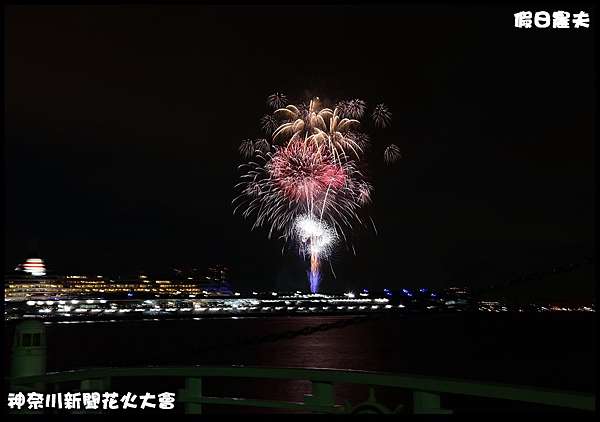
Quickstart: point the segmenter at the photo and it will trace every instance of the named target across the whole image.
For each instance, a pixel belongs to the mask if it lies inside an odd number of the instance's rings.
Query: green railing
[[[227,367],[184,367],[98,368],[49,373],[42,376],[32,376],[7,379],[12,391],[31,391],[33,386],[43,386],[54,391],[60,391],[60,383],[80,382],[81,391],[108,391],[112,378],[125,377],[180,377],[185,379],[185,388],[179,390],[176,399],[178,403],[183,403],[186,413],[202,413],[202,406],[211,404],[271,408],[310,412],[335,413],[380,413],[393,412],[375,401],[374,387],[393,387],[412,392],[412,403],[398,406],[394,411],[411,411],[415,413],[452,413],[451,409],[441,409],[441,395],[459,395],[491,399],[505,400],[577,410],[595,411],[595,395],[538,388],[424,376],[379,373],[351,370],[288,368],[243,367]],[[208,397],[202,395],[202,380],[211,377],[293,380],[302,380],[311,382],[311,395],[305,395],[303,402],[295,402],[228,397]],[[369,399],[357,406],[336,404],[334,385],[343,383],[369,386]]]

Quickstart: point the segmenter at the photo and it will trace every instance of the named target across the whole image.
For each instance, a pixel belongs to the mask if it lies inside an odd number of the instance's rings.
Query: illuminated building
[[[147,277],[135,279],[121,280],[106,279],[101,276],[89,276],[77,275],[42,277],[35,277],[28,274],[5,275],[5,300],[19,300],[109,296],[125,296],[129,297],[158,296],[166,297],[170,296],[179,297],[193,295],[224,295],[231,294],[230,290],[221,286],[189,280],[154,280]]]
[[[14,273],[5,275],[4,281],[5,291],[5,300],[12,301],[35,299],[41,300],[86,297],[141,297],[145,296],[152,297],[224,296],[233,294],[227,280],[228,269],[222,265],[209,268],[210,277],[204,277],[196,268],[190,273],[185,274],[177,269],[175,277],[169,276],[150,277],[144,274],[129,278],[106,278],[100,275],[93,276],[83,275],[64,275],[48,274],[42,258],[29,258],[22,264],[16,267]]]
[[[15,271],[20,271],[31,274],[33,276],[45,276],[46,272],[45,264],[41,258],[29,258],[23,263],[18,265],[15,269]]]

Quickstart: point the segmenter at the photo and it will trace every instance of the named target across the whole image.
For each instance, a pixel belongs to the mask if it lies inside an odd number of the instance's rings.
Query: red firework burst
[[[289,200],[310,202],[322,200],[328,190],[336,190],[343,187],[347,179],[347,173],[343,167],[336,163],[330,153],[324,148],[313,143],[305,143],[297,140],[277,149],[268,165],[268,170],[275,182]]]

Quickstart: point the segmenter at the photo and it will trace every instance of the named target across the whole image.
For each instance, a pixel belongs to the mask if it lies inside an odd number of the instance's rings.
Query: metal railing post
[[[86,379],[81,381],[80,386],[80,391],[88,393],[89,392],[97,392],[101,395],[105,392],[110,388],[110,378],[101,378],[97,379]],[[102,403],[97,410],[83,410],[83,403],[82,405],[82,409],[73,411],[73,413],[80,414],[98,413],[102,413]]]
[[[413,396],[413,413],[418,414],[449,414],[453,411],[446,409],[442,409],[440,405],[440,395],[428,392],[418,391],[414,391]]]
[[[189,378],[189,377],[185,379],[185,389],[179,391],[180,396],[184,396],[181,399],[184,401],[189,398],[193,399],[202,397],[202,378]],[[202,414],[202,405],[198,403],[190,403],[186,402],[184,410],[186,414]]]
[[[311,381],[312,387],[312,395],[305,395],[304,403],[309,407],[314,408],[318,411],[326,411],[333,410],[335,405],[335,397],[333,383]]]

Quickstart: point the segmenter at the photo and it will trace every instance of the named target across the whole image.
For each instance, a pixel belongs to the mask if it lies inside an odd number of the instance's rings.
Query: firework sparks
[[[270,115],[265,115],[261,118],[260,123],[261,123],[261,127],[266,134],[268,135],[272,135],[274,131],[278,128],[279,124],[279,122],[274,116],[269,114]]]
[[[284,107],[287,103],[287,98],[284,94],[280,93],[274,93],[269,96],[267,100],[267,104],[274,109],[278,109]]]
[[[369,148],[370,144],[370,139],[368,134],[361,132],[355,132],[352,131],[348,132],[347,137],[353,141],[360,149],[364,151]]]
[[[303,215],[297,218],[295,225],[296,235],[300,243],[301,251],[305,254],[322,258],[326,258],[331,252],[337,238],[335,232],[323,222],[310,215]]]
[[[401,158],[402,156],[400,152],[400,150],[398,146],[394,144],[389,144],[386,148],[384,152],[384,160],[387,164],[391,164],[395,162]]]
[[[360,209],[371,202],[372,185],[366,180],[362,171],[365,151],[370,143],[369,136],[360,130],[360,119],[366,112],[366,104],[363,100],[355,99],[338,102],[333,109],[324,106],[318,97],[305,103],[289,104],[284,94],[274,94],[268,97],[268,104],[276,110],[261,119],[261,127],[273,139],[245,140],[239,148],[242,155],[253,159],[240,167],[243,173],[237,186],[242,193],[234,199],[234,213],[240,210],[244,219],[254,215],[253,228],[267,226],[269,238],[275,233],[280,233],[284,240],[293,240],[297,242],[301,255],[310,256],[309,278],[311,291],[317,292],[321,278],[320,261],[329,257],[338,241],[346,240],[346,231],[351,230],[357,225],[365,225],[359,214]],[[372,113],[385,125],[389,124],[391,113],[381,104]],[[388,153],[389,147],[384,154],[388,162]]]
[[[263,139],[259,139],[255,140],[253,145],[255,150],[260,152],[262,153],[266,153],[270,151],[270,145],[269,143],[266,139],[262,138]]]
[[[254,153],[254,143],[252,140],[248,139],[243,141],[242,141],[239,147],[239,151],[241,155],[247,158],[251,157]]]
[[[320,261],[328,256],[337,238],[335,232],[331,229],[323,222],[310,215],[303,215],[298,218],[295,223],[296,235],[299,240],[300,250],[302,254],[310,256],[310,269],[308,273],[311,293],[317,293],[321,279],[320,268]]]
[[[339,102],[337,106],[340,111],[342,116],[354,119],[358,119],[362,118],[366,110],[366,102],[362,100],[358,99],[352,99]]]
[[[391,122],[391,113],[385,104],[382,103],[375,106],[372,116],[374,122],[377,127],[384,128],[388,127]]]

